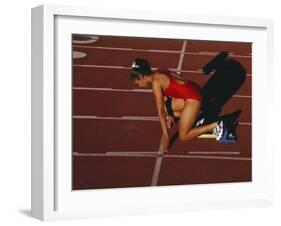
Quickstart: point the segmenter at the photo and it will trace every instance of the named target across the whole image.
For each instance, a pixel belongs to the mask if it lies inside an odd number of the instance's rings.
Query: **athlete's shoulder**
[[[158,68],[157,70],[153,71],[153,74],[157,74],[159,78],[160,77],[165,77],[173,75],[172,74],[172,73],[169,69],[163,68]]]
[[[161,79],[163,76],[164,75],[156,71],[154,72],[153,72],[152,76],[154,80]]]
[[[167,68],[159,68],[155,71],[158,72],[160,74],[167,75],[165,76],[170,75],[173,73]]]
[[[155,73],[153,76],[152,82],[155,84],[156,84],[162,87],[166,85],[164,84],[167,84],[169,80],[169,77],[168,79],[167,75],[160,73]]]

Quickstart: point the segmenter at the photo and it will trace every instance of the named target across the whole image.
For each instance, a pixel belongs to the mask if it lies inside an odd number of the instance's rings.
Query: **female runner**
[[[167,122],[169,124],[173,122],[171,116],[166,117],[164,103],[164,97],[170,97],[177,98],[177,102],[176,105],[181,113],[179,116],[179,140],[184,141],[191,140],[207,132],[213,131],[217,135],[219,140],[223,133],[223,123],[222,121],[200,126],[193,127],[194,123],[197,118],[200,111],[202,98],[200,92],[200,86],[189,80],[185,80],[174,75],[169,70],[160,70],[152,71],[149,62],[144,59],[138,58],[133,61],[130,79],[140,87],[147,87],[152,86],[152,90],[156,101],[156,105],[159,118],[163,134],[161,142],[163,149],[167,151],[169,144],[169,136]]]

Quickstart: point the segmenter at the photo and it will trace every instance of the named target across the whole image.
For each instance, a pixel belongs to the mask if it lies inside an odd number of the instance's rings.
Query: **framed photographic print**
[[[186,15],[166,13],[106,11],[86,8],[46,5],[32,9],[32,216],[43,220],[137,214],[200,209],[268,205],[272,204],[272,154],[267,137],[267,112],[265,107],[269,106],[272,80],[272,21],[261,19]]]

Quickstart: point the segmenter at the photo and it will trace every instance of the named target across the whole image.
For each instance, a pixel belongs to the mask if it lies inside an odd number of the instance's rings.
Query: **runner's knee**
[[[185,141],[189,141],[193,139],[192,138],[188,133],[189,132],[185,133],[181,132],[179,134],[179,140],[183,142]]]

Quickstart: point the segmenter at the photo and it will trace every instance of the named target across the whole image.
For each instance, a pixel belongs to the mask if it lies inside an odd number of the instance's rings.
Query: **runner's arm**
[[[164,136],[168,137],[168,130],[166,122],[166,116],[164,106],[164,98],[162,92],[161,86],[157,81],[153,81],[152,84],[152,88],[156,103],[157,110],[161,126],[163,133]]]

